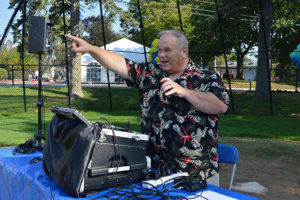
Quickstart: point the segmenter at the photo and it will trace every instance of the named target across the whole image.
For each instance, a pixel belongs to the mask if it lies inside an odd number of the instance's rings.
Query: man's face
[[[179,49],[177,41],[177,38],[171,34],[164,34],[160,39],[158,44],[159,54],[158,52],[158,57],[160,60],[161,65],[163,70],[168,73],[177,73],[177,72],[182,70],[182,63],[185,57],[183,50],[184,49]]]

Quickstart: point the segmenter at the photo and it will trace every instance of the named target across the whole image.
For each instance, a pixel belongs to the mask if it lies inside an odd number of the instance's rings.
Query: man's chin
[[[164,71],[168,71],[170,68],[168,64],[161,64],[161,66]]]

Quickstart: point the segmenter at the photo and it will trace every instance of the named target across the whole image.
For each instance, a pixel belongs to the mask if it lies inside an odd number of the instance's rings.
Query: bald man
[[[181,32],[176,30],[167,30],[159,33],[160,38],[158,45],[159,51],[158,56],[160,60],[160,64],[152,63],[148,64],[144,63],[138,63],[128,60],[121,56],[90,44],[83,40],[73,36],[65,36],[73,40],[72,47],[72,51],[80,53],[88,53],[98,61],[103,66],[109,70],[113,71],[125,79],[128,85],[138,89],[140,96],[141,120],[141,126],[142,132],[150,136],[150,140],[147,148],[147,153],[151,158],[154,166],[161,169],[165,169],[169,172],[186,171],[193,178],[197,180],[207,180],[208,183],[219,186],[218,144],[219,122],[219,115],[227,112],[229,102],[229,98],[225,87],[220,78],[213,69],[195,64],[189,57],[188,53],[189,49],[187,37]]]

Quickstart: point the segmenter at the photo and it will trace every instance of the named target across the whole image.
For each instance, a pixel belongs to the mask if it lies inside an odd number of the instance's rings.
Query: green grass
[[[239,154],[246,156],[252,155],[257,156],[261,158],[270,160],[271,159],[278,159],[279,157],[283,158],[287,162],[292,161],[294,165],[300,166],[300,145],[299,141],[283,140],[273,139],[269,138],[239,137],[221,137],[219,140],[220,143],[233,145],[239,150]]]
[[[253,100],[254,92],[239,92],[235,91],[233,94],[233,101],[236,114],[249,114],[270,115],[270,105],[269,98],[266,100]],[[273,114],[276,116],[300,117],[300,93],[292,93],[276,92],[272,92],[272,104]]]
[[[236,79],[231,79],[231,87],[234,88],[245,88],[250,89],[250,85],[251,83],[251,88],[252,90],[255,89],[256,85],[256,81],[248,81]],[[272,90],[290,90],[294,91],[295,89],[295,82],[288,83],[286,82],[277,82],[273,81],[272,80],[271,85]],[[227,86],[229,88],[227,79],[224,79],[224,82]],[[297,89],[299,90],[300,88],[298,87]]]
[[[249,114],[245,115],[233,114],[229,114],[221,117],[221,121],[220,136],[237,136],[246,137],[269,138],[273,138],[295,140],[300,140],[300,131],[299,127],[300,123],[300,118],[290,117],[277,116],[257,115]]]
[[[270,116],[270,106],[268,100],[264,101],[252,101],[253,93],[249,92],[234,92],[233,97],[235,108],[235,114],[230,113],[221,117],[220,136],[256,137],[263,138],[276,138],[300,141],[300,131],[299,127],[300,121],[300,93],[273,93],[273,108],[274,116]],[[27,112],[25,112],[23,94],[22,88],[16,87],[0,87],[0,146],[5,146],[14,145],[22,143],[33,136],[37,131],[38,110],[36,105],[37,93],[37,88],[26,88],[26,104]],[[79,110],[89,121],[97,121],[102,117],[106,118],[113,124],[119,126],[124,127],[128,120],[130,123],[130,129],[140,132],[140,124],[139,99],[137,90],[133,89],[121,89],[111,88],[112,100],[112,106],[113,112],[110,112],[110,106],[108,93],[108,89],[83,89],[84,98],[79,101],[72,101],[72,108]],[[68,107],[67,88],[43,88],[43,95],[44,105],[43,110],[43,133],[47,133],[47,127],[53,115],[50,111],[50,106],[57,106]]]

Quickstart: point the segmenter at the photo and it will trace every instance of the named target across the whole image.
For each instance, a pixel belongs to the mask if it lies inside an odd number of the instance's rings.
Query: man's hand
[[[80,38],[69,35],[65,35],[66,37],[71,39],[72,41],[73,39],[72,47],[71,51],[78,53],[88,53],[103,66],[107,69],[113,71],[118,74],[123,78],[125,79],[129,79],[129,76],[126,64],[125,58],[121,56],[118,54],[105,50],[99,47],[93,45]]]
[[[185,88],[184,88],[175,82],[170,79],[171,78],[166,77],[162,79],[161,80],[162,85],[161,88],[161,92],[165,94],[167,96],[172,95],[183,98],[187,89]]]
[[[72,47],[71,51],[78,53],[89,53],[93,46],[93,45],[90,44],[84,40],[80,38],[73,36],[69,35],[65,35],[65,37],[70,38],[72,41],[73,39]]]
[[[224,113],[227,111],[228,107],[226,104],[219,99],[213,93],[209,92],[202,92],[190,89],[184,88],[177,83],[173,81],[170,78],[166,77],[160,80],[162,84],[161,88],[161,92],[165,94],[165,96],[173,95],[179,97],[184,98],[189,102],[198,110],[205,113],[210,114],[219,114]]]

